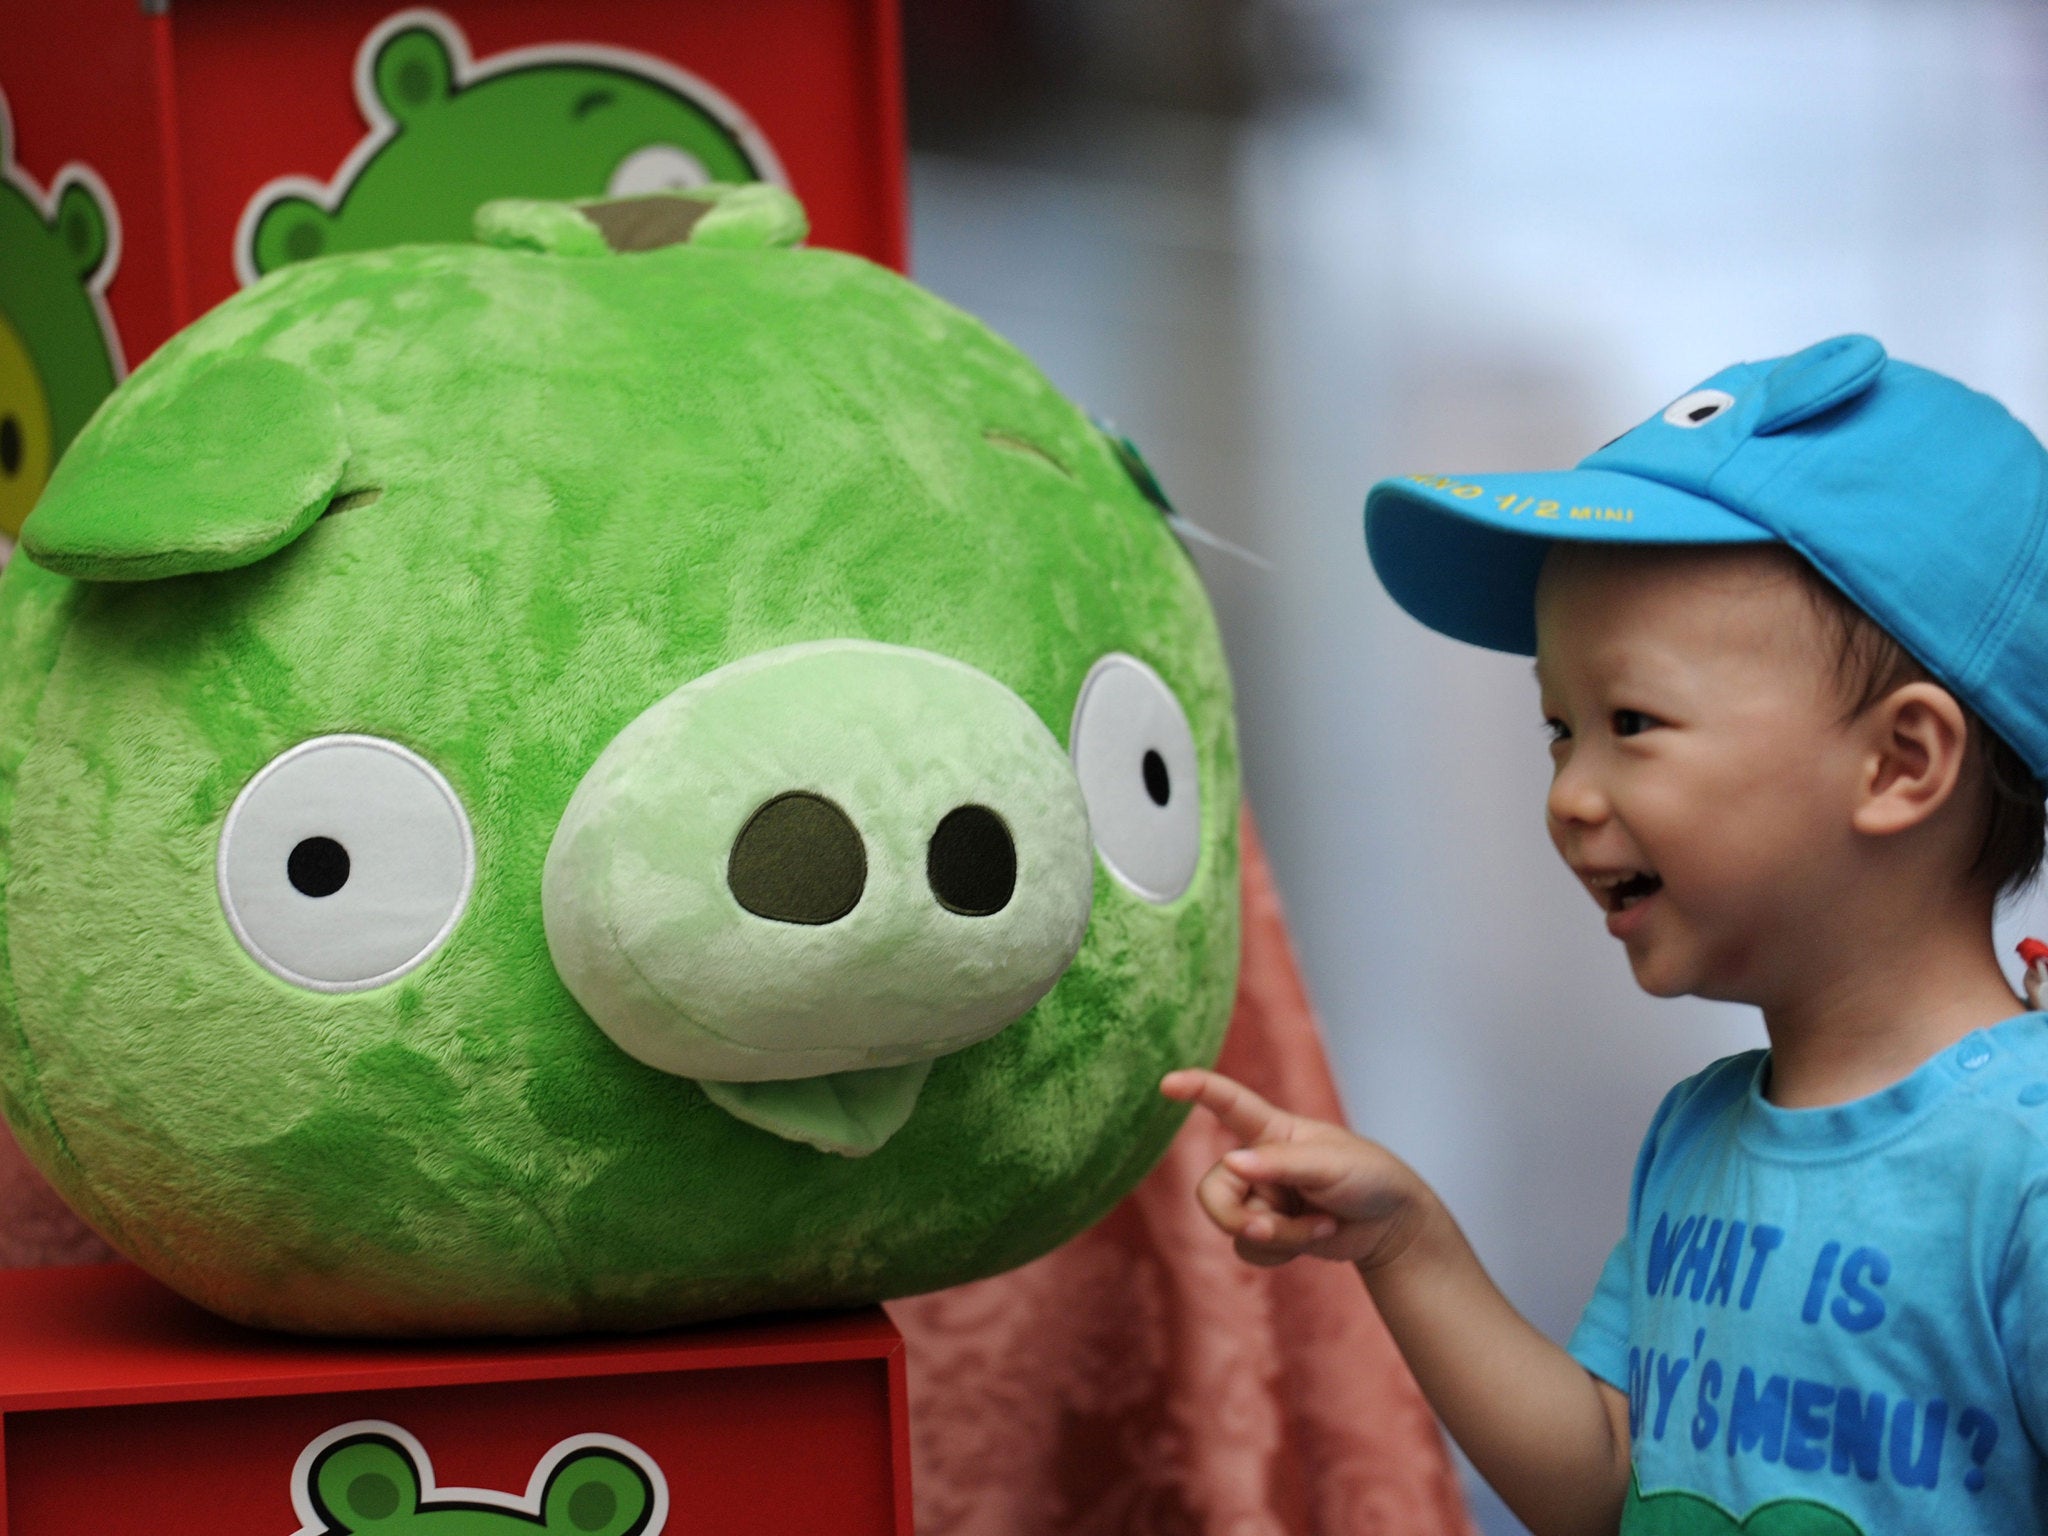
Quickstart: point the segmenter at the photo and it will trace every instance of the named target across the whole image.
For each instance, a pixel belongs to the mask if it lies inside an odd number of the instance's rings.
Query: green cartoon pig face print
[[[405,1429],[384,1421],[358,1421],[321,1435],[300,1458],[293,1489],[294,1505],[302,1523],[297,1536],[660,1536],[666,1524],[669,1494],[660,1469],[642,1449],[610,1435],[582,1435],[558,1444],[541,1459],[522,1498],[493,1490],[437,1487],[426,1451]]]
[[[302,1330],[391,1334],[647,1327],[754,1310],[847,1305],[945,1286],[1023,1263],[1098,1219],[1156,1160],[1181,1117],[1155,1090],[1163,1071],[1213,1060],[1235,995],[1237,769],[1228,678],[1208,602],[1142,465],[986,328],[881,267],[800,247],[802,212],[781,189],[758,183],[584,204],[491,203],[476,244],[393,248],[290,265],[175,337],[110,400],[54,477],[0,590],[0,1090],[29,1154],[109,1239],[176,1288],[234,1318]]]
[[[11,544],[63,451],[116,381],[120,357],[102,297],[117,260],[118,238],[111,197],[91,170],[74,164],[61,172],[47,198],[13,161],[11,127],[6,100],[0,96],[0,535]]]
[[[1632,1477],[1621,1526],[1622,1536],[1865,1536],[1860,1527],[1847,1516],[1823,1504],[1800,1498],[1775,1499],[1760,1505],[1740,1520],[1707,1498],[1684,1490],[1663,1490],[1644,1496]]]
[[[237,236],[236,265],[245,284],[296,260],[405,243],[465,240],[476,208],[491,199],[624,197],[722,182],[783,179],[773,152],[740,109],[704,82],[656,58],[611,49],[569,45],[527,48],[472,64],[464,35],[451,19],[431,11],[408,10],[373,30],[360,51],[356,68],[358,100],[371,129],[329,186],[293,176],[270,183],[249,202]]]

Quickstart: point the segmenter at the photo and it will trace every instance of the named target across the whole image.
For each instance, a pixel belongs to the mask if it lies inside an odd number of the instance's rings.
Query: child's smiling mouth
[[[1581,878],[1595,897],[1609,913],[1617,914],[1628,911],[1661,889],[1662,878],[1651,871],[1629,870],[1609,873],[1582,872]]]

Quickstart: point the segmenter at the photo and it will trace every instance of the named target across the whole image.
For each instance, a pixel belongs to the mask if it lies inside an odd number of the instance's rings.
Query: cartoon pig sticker
[[[47,196],[13,160],[12,125],[5,96],[0,96],[0,558],[17,533],[63,451],[122,373],[120,351],[103,297],[118,261],[119,237],[113,202],[96,173],[77,163],[59,172]]]
[[[245,284],[294,261],[403,243],[466,240],[475,209],[490,199],[627,197],[721,182],[784,179],[772,149],[739,107],[704,81],[652,56],[587,45],[527,47],[474,64],[462,30],[435,10],[407,10],[382,22],[363,43],[356,64],[356,92],[370,129],[329,186],[295,175],[269,183],[250,200],[236,239],[236,265]]]

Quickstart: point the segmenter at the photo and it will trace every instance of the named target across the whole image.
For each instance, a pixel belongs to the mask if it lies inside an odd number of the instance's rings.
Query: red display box
[[[376,1528],[406,1500],[432,1510],[498,1511],[503,1528],[548,1536],[733,1536],[789,1532],[911,1536],[909,1449],[902,1337],[880,1310],[721,1325],[649,1336],[586,1336],[560,1340],[373,1343],[311,1340],[246,1330],[203,1313],[127,1265],[0,1273],[0,1536],[298,1536]]]

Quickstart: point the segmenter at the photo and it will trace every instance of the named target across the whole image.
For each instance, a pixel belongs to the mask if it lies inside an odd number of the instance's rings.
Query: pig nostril
[[[753,815],[734,842],[728,862],[728,885],[741,906],[760,917],[793,924],[822,925],[837,921],[853,910],[864,891],[866,872],[865,849],[858,832],[846,814],[827,799],[805,792],[791,792],[767,801]]]
[[[993,811],[981,805],[962,805],[942,818],[927,847],[927,880],[943,908],[964,916],[991,916],[1006,907],[1015,891],[1017,868],[1015,843],[1004,821]]]

